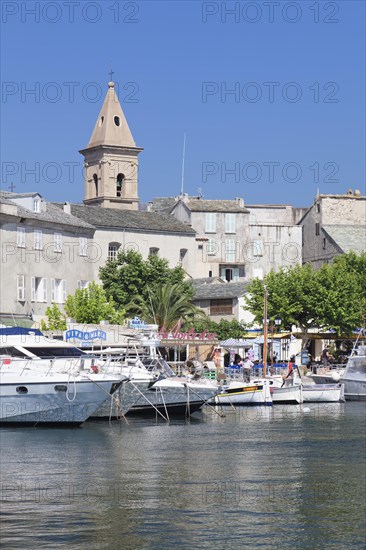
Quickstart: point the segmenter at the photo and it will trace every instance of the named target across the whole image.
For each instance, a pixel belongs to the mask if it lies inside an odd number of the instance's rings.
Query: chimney
[[[243,207],[244,207],[244,199],[239,197],[236,197],[235,200],[235,202],[238,206]]]
[[[65,202],[63,206],[63,211],[66,213],[71,215],[71,207],[70,203],[66,202]]]

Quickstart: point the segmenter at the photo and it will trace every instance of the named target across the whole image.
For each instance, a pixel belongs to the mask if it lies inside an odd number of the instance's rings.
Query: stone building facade
[[[360,192],[350,190],[342,195],[324,195],[320,194],[315,197],[313,205],[308,209],[299,222],[303,232],[303,263],[310,263],[316,267],[328,262],[338,255],[352,250],[358,253],[366,251],[366,196],[362,196]]]
[[[183,197],[155,199],[149,207],[152,211],[168,213],[194,229],[197,234],[197,250],[200,258],[199,277],[220,277],[229,282],[233,281],[248,280],[257,277],[263,278],[272,269],[277,270],[284,266],[289,267],[302,262],[302,229],[297,224],[298,219],[306,209],[296,209],[289,205],[245,205],[242,197],[231,200],[206,200],[185,195]]]

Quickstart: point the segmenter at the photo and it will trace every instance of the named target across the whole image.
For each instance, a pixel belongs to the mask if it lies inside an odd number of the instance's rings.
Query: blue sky
[[[77,152],[87,144],[104,98],[111,66],[119,89],[120,100],[137,145],[145,149],[140,155],[139,196],[144,202],[158,196],[174,196],[180,192],[183,136],[187,132],[184,191],[194,195],[200,192],[208,199],[243,197],[246,203],[290,203],[300,207],[310,205],[319,187],[321,193],[341,193],[350,188],[365,189],[365,34],[364,29],[365,5],[363,1],[313,2],[178,2],[122,2],[105,0],[101,2],[15,2],[2,0],[2,188],[7,190],[12,181],[18,192],[38,191],[48,200],[80,202],[83,197],[82,156]]]

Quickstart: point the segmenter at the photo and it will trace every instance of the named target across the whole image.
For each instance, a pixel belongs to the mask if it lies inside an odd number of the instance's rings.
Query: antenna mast
[[[186,133],[184,133],[183,151],[182,166],[182,170],[181,189],[181,195],[183,198],[184,190],[184,177],[185,159],[185,155],[186,137]]]

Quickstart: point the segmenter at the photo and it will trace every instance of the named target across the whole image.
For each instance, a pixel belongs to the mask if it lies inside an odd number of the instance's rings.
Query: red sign
[[[187,332],[180,332],[181,322],[180,320],[170,331],[166,330],[164,326],[159,329],[158,335],[160,338],[165,339],[191,340],[215,340],[217,336],[216,333],[210,333],[206,331],[200,332],[202,333],[197,333],[193,327]]]

